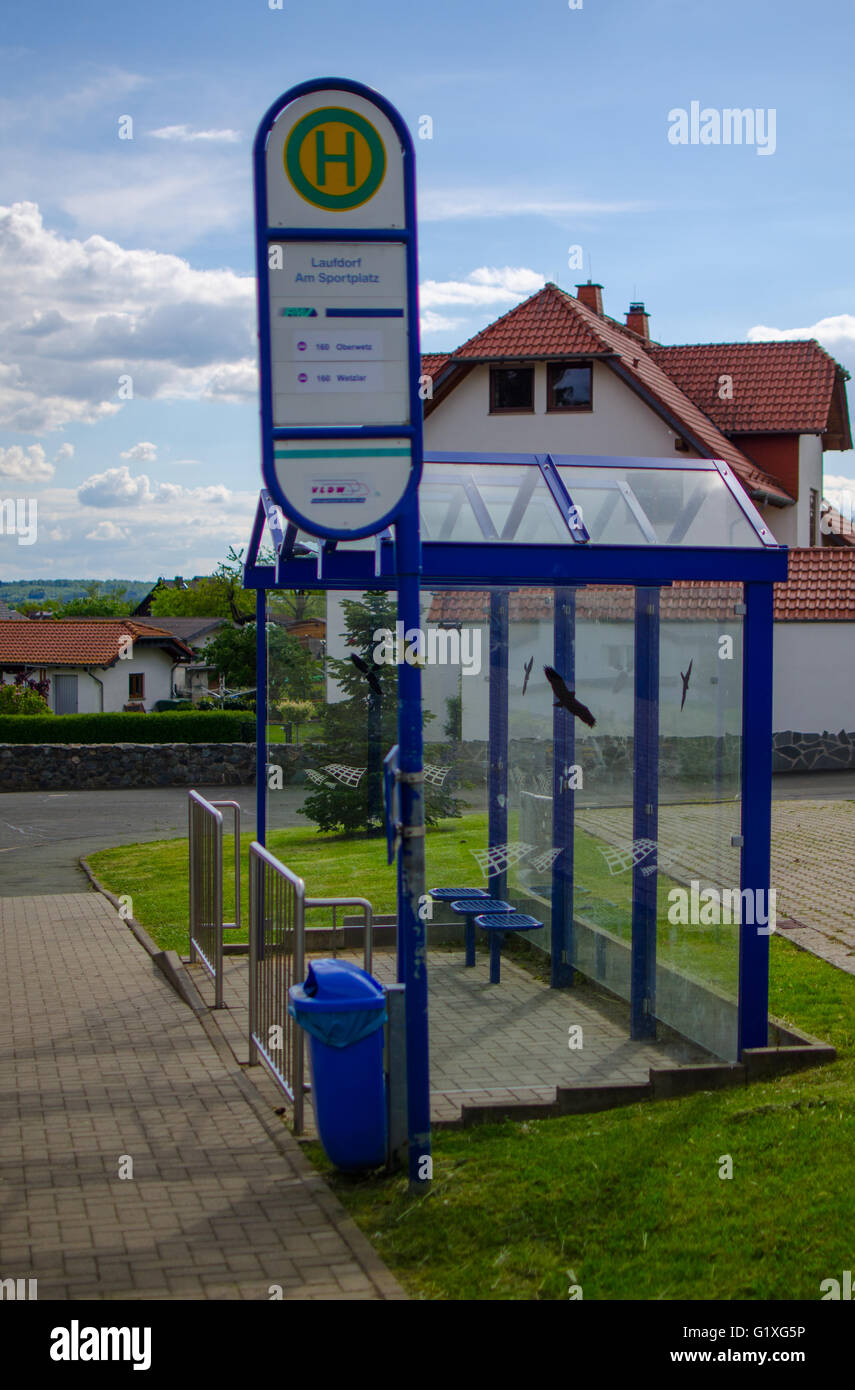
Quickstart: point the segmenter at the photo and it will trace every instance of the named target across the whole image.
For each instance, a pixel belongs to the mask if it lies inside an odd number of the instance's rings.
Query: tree
[[[328,659],[326,666],[346,698],[328,703],[324,709],[322,742],[310,746],[315,775],[324,779],[314,785],[302,808],[322,831],[338,830],[379,834],[384,826],[382,758],[397,741],[397,667],[393,664],[374,665],[372,654],[377,644],[374,634],[380,629],[395,630],[396,602],[385,593],[367,592],[362,600],[343,600],[348,647],[369,669],[371,680],[349,659]],[[461,815],[460,804],[446,787],[425,784],[425,819],[431,825],[441,818]]]
[[[296,638],[279,626],[267,625],[268,656],[268,698],[272,704],[283,698],[303,700],[317,694],[321,674],[320,662],[304,649]],[[251,688],[256,686],[256,624],[251,623],[240,627],[231,626],[222,628],[203,649],[206,662],[222,673],[227,685],[238,688]]]
[[[125,600],[105,595],[93,595],[72,600],[61,606],[57,612],[57,618],[112,617],[124,617],[129,616],[131,609],[131,604]]]

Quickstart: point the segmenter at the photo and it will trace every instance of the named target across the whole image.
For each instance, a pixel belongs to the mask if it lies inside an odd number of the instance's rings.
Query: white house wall
[[[830,732],[855,731],[855,637],[852,624],[828,622],[785,623],[775,624],[773,726],[775,731]]]
[[[604,364],[593,362],[593,409],[589,412],[546,412],[547,364],[535,364],[534,413],[489,413],[489,365],[476,366],[424,421],[425,446],[427,450],[458,450],[468,452],[544,452],[653,457],[697,457],[696,453],[676,454],[674,447],[675,433]]]
[[[103,712],[121,712],[129,700],[129,674],[143,673],[144,677],[144,703],[146,710],[151,710],[155,702],[171,698],[171,673],[174,659],[160,648],[137,648],[131,660],[120,660],[112,667],[47,667],[46,673],[50,681],[49,702],[51,709],[55,711],[56,675],[77,674],[78,713],[101,713],[101,689],[97,681],[103,682]]]

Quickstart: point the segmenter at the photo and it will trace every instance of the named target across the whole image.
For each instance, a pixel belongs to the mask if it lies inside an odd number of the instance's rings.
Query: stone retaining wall
[[[256,749],[253,743],[215,744],[96,744],[0,745],[0,792],[76,789],[116,789],[147,786],[252,785],[255,781]],[[292,781],[301,763],[302,749],[298,746],[282,745],[271,749],[271,762],[283,767],[283,783]]]

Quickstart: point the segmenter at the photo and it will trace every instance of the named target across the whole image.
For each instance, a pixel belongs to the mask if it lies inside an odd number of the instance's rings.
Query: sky
[[[293,84],[314,77],[350,77],[374,87],[397,106],[416,138],[423,351],[451,349],[551,279],[567,289],[589,277],[603,284],[605,310],[621,321],[631,299],[645,301],[652,335],[664,344],[812,336],[855,374],[852,55],[855,17],[849,0],[540,0],[434,0],[426,6],[393,0],[173,0],[134,5],[5,0],[0,55],[0,498],[37,502],[37,538],[0,534],[0,577],[156,577],[210,572],[231,546],[246,544],[260,484],[251,150],[255,129],[268,106]],[[676,143],[680,117],[696,101],[702,109],[751,108],[762,113],[754,144]],[[825,457],[826,496],[855,506],[855,456],[831,452]]]

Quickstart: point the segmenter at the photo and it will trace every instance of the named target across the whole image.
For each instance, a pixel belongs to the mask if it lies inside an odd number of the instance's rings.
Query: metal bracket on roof
[[[723,479],[731,494],[763,544],[770,547],[776,547],[778,543],[772,535],[755,506],[729,466],[719,459],[709,460]]]
[[[590,542],[590,536],[583,522],[581,508],[575,506],[560,476],[551,455],[535,455],[540,471],[559,510],[563,520],[574,542],[578,544],[586,544]]]
[[[261,490],[260,497],[265,513],[267,525],[278,558],[285,540],[284,521],[281,509],[274,502],[268,490]]]
[[[391,544],[393,539],[391,528],[387,527],[381,532],[375,535],[375,556],[374,573],[376,578],[381,576],[382,572],[382,548],[383,544]]]

